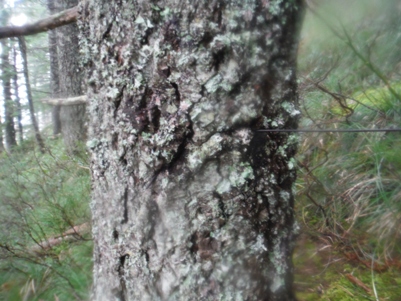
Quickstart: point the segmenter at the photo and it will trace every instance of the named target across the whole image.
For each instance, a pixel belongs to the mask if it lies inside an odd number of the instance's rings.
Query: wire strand
[[[324,133],[337,132],[341,133],[352,132],[358,132],[356,133],[363,132],[401,132],[401,128],[384,128],[382,129],[265,129],[257,130],[257,132],[296,132],[300,133],[315,132],[320,132]]]

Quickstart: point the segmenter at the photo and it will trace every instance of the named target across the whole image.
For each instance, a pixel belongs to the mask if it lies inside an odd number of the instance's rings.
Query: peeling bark
[[[292,187],[296,177],[293,160],[296,149],[296,138],[289,133],[262,133],[255,130],[270,128],[296,128],[299,115],[295,71],[298,29],[302,14],[302,1],[260,0],[191,1],[187,0],[151,1],[114,1],[88,0],[82,11],[81,31],[88,71],[90,128],[88,146],[91,150],[93,189],[92,197],[93,235],[95,245],[93,300],[296,300],[292,290],[292,269],[291,256],[297,227],[294,219]]]

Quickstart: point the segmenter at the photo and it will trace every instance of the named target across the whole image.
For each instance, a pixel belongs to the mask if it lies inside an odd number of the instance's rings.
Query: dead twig
[[[30,248],[30,251],[34,253],[39,254],[56,246],[60,244],[64,241],[72,241],[77,239],[78,238],[82,238],[82,234],[83,235],[89,232],[90,227],[89,223],[85,223],[77,226],[75,226],[61,234],[62,235],[52,237],[40,242],[39,242],[34,246]]]
[[[372,295],[372,290],[360,280],[351,274],[350,275],[349,273],[345,275],[350,282],[366,291],[368,294]]]

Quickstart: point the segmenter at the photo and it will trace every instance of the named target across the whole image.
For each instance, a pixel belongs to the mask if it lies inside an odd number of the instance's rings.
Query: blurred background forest
[[[74,33],[70,27],[70,31],[61,29],[20,39],[13,38],[2,40],[0,111],[1,120],[0,167],[0,221],[3,230],[0,234],[0,300],[87,300],[90,294],[92,257],[92,245],[90,235],[90,178],[88,157],[85,148],[85,134],[72,142],[55,125],[55,115],[60,108],[43,103],[47,98],[79,96],[81,88],[74,88],[76,93],[65,93],[72,90],[64,81],[54,83],[54,72],[58,70],[62,74],[72,52],[65,51],[65,37]],[[295,287],[299,300],[401,300],[401,132],[313,132],[299,134],[299,151],[296,161],[298,172],[296,209],[300,228],[300,233],[294,257],[295,271]],[[303,113],[299,128],[316,129],[372,129],[401,128],[401,3],[397,0],[307,0],[308,7],[302,32],[298,63],[300,106]],[[36,20],[62,9],[56,1],[0,0],[0,26]],[[59,112],[63,116],[84,110],[82,106]],[[59,48],[54,53],[55,42]]]

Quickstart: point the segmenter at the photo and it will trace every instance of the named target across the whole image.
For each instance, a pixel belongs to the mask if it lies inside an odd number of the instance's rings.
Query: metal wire
[[[401,128],[385,128],[381,129],[265,129],[257,130],[257,132],[296,132],[300,133],[315,132],[320,132],[324,133],[337,132],[341,133],[352,132],[401,132]]]

